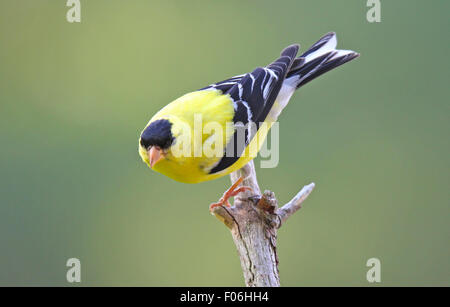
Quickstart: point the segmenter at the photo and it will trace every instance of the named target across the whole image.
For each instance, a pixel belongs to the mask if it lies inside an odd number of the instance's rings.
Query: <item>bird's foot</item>
[[[217,203],[215,203],[211,204],[209,208],[211,212],[215,207],[223,206],[230,207],[230,204],[228,200],[231,197],[233,197],[242,192],[248,191],[252,191],[251,187],[246,186],[238,187],[242,182],[245,178],[241,177],[223,194],[223,195]]]

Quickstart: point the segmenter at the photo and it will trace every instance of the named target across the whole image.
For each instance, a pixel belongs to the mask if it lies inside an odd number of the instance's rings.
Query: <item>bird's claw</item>
[[[229,207],[231,206],[228,200],[229,200],[230,197],[233,197],[242,192],[248,191],[252,191],[252,188],[247,186],[238,187],[242,182],[244,178],[240,177],[223,195],[217,203],[214,203],[210,205],[209,209],[212,213],[212,211],[215,207],[224,206]]]

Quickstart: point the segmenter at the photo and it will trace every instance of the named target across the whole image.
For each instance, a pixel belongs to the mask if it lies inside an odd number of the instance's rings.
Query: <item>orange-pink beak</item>
[[[148,151],[148,155],[151,168],[159,161],[164,158],[164,153],[163,155],[162,149],[156,146],[152,146],[150,150]]]

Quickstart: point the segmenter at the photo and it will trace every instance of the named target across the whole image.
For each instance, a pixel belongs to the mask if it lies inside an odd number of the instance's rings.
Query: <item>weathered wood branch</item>
[[[282,207],[278,209],[277,201],[273,192],[266,190],[262,195],[257,180],[253,160],[246,166],[230,175],[232,183],[236,182],[241,176],[245,178],[240,186],[249,186],[253,190],[244,192],[235,197],[233,206],[229,207],[220,206],[212,209],[212,213],[230,229],[233,239],[238,251],[246,285],[249,286],[280,286],[280,282],[278,269],[277,242],[277,229],[281,227],[284,222],[300,208],[302,203],[316,186],[312,183],[302,188],[300,192],[289,202]]]

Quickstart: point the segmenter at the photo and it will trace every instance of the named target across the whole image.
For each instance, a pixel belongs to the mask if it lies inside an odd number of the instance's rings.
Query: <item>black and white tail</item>
[[[330,32],[325,35],[299,57],[295,59],[289,71],[286,76],[285,83],[295,87],[297,89],[312,80],[326,72],[335,68],[359,56],[359,54],[350,50],[336,50],[337,40],[335,32]]]
[[[234,113],[233,120],[235,127],[235,132],[226,145],[224,156],[209,170],[210,175],[227,169],[240,159],[241,155],[250,143],[254,136],[258,133],[261,123],[272,123],[276,121],[281,112],[288,103],[296,89],[324,73],[345,63],[360,55],[350,50],[335,50],[337,44],[336,33],[330,32],[324,36],[304,53],[300,57],[296,57],[299,47],[298,45],[291,45],[283,50],[280,57],[270,64],[264,67],[258,67],[249,73],[233,77],[210,85],[199,90],[209,90],[219,91],[228,96],[233,103]],[[256,129],[252,129],[251,123],[256,124]],[[244,142],[237,136],[244,135]]]

